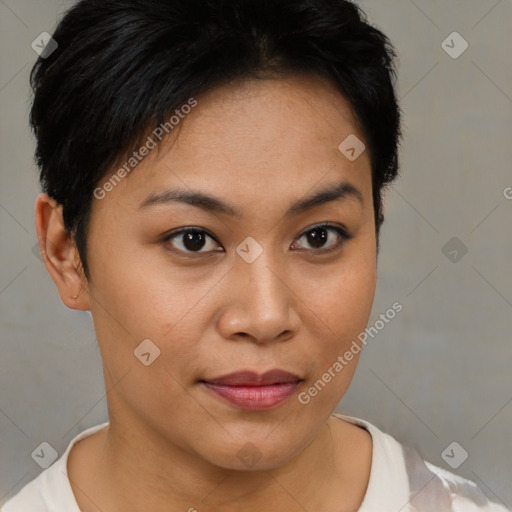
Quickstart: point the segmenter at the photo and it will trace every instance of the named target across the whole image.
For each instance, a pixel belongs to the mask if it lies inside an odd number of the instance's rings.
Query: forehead
[[[255,163],[282,155],[290,159],[306,154],[313,155],[327,151],[337,156],[339,143],[349,134],[355,134],[361,141],[363,137],[349,103],[331,82],[316,76],[302,75],[292,75],[287,77],[259,80],[243,80],[212,90],[198,98],[198,106],[180,122],[179,135],[168,140],[184,150],[193,148],[196,156],[220,154],[224,159],[231,155],[230,160],[243,159],[244,153],[250,155]],[[258,154],[263,148],[271,153]],[[308,146],[301,146],[307,140]]]
[[[180,118],[179,126],[138,164],[136,170],[115,188],[118,195],[128,194],[133,196],[132,207],[144,200],[148,193],[162,191],[165,187],[197,188],[198,184],[215,195],[222,196],[236,192],[247,198],[252,194],[261,196],[276,193],[283,195],[302,196],[322,181],[324,185],[346,179],[364,193],[371,185],[369,153],[365,151],[355,160],[350,162],[338,147],[349,136],[355,136],[362,142],[364,138],[357,125],[350,104],[332,83],[321,78],[304,75],[273,79],[239,81],[210,91],[196,98],[197,105]]]

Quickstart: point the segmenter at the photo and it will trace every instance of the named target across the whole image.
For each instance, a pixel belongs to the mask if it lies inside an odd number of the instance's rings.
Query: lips
[[[232,373],[221,377],[205,380],[205,382],[213,384],[231,386],[263,386],[276,384],[296,382],[302,379],[296,375],[279,369],[273,369],[261,375],[255,372],[249,371],[244,371]]]
[[[238,372],[201,382],[207,389],[222,399],[239,408],[255,411],[275,408],[289,398],[303,380],[295,374],[278,369],[273,369],[261,375],[255,372],[249,371]]]

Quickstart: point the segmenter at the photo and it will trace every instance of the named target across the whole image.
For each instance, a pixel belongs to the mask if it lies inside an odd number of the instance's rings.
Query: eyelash
[[[320,223],[309,228],[301,233],[296,239],[299,239],[311,232],[319,229],[323,229],[335,231],[340,237],[341,241],[325,249],[303,249],[305,251],[324,254],[328,254],[341,248],[345,242],[351,239],[352,237],[347,230],[339,226],[328,223]],[[175,238],[188,233],[201,233],[205,234],[217,243],[219,242],[205,229],[192,226],[182,228],[167,235],[162,239],[161,243],[164,244]],[[189,255],[213,254],[215,252],[223,252],[221,251],[184,251],[180,249],[172,248],[172,251]]]

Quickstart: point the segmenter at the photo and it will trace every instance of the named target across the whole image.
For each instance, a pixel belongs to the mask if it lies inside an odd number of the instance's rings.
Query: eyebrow
[[[172,189],[157,193],[152,193],[140,204],[139,209],[144,209],[156,205],[175,203],[184,203],[204,210],[208,212],[228,215],[232,217],[241,218],[242,214],[234,207],[226,203],[222,200],[216,197],[199,191],[178,189]],[[362,193],[353,185],[345,180],[327,187],[295,202],[289,207],[284,216],[287,217],[305,212],[324,204],[335,201],[344,201],[348,199],[353,199],[359,202],[363,206],[364,202]]]

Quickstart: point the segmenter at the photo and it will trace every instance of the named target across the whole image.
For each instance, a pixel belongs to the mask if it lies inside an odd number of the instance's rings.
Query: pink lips
[[[207,388],[233,404],[243,409],[250,410],[263,410],[273,408],[283,402],[292,395],[302,379],[296,375],[276,368],[261,375],[251,371],[244,371],[234,373],[206,381],[202,381]]]

